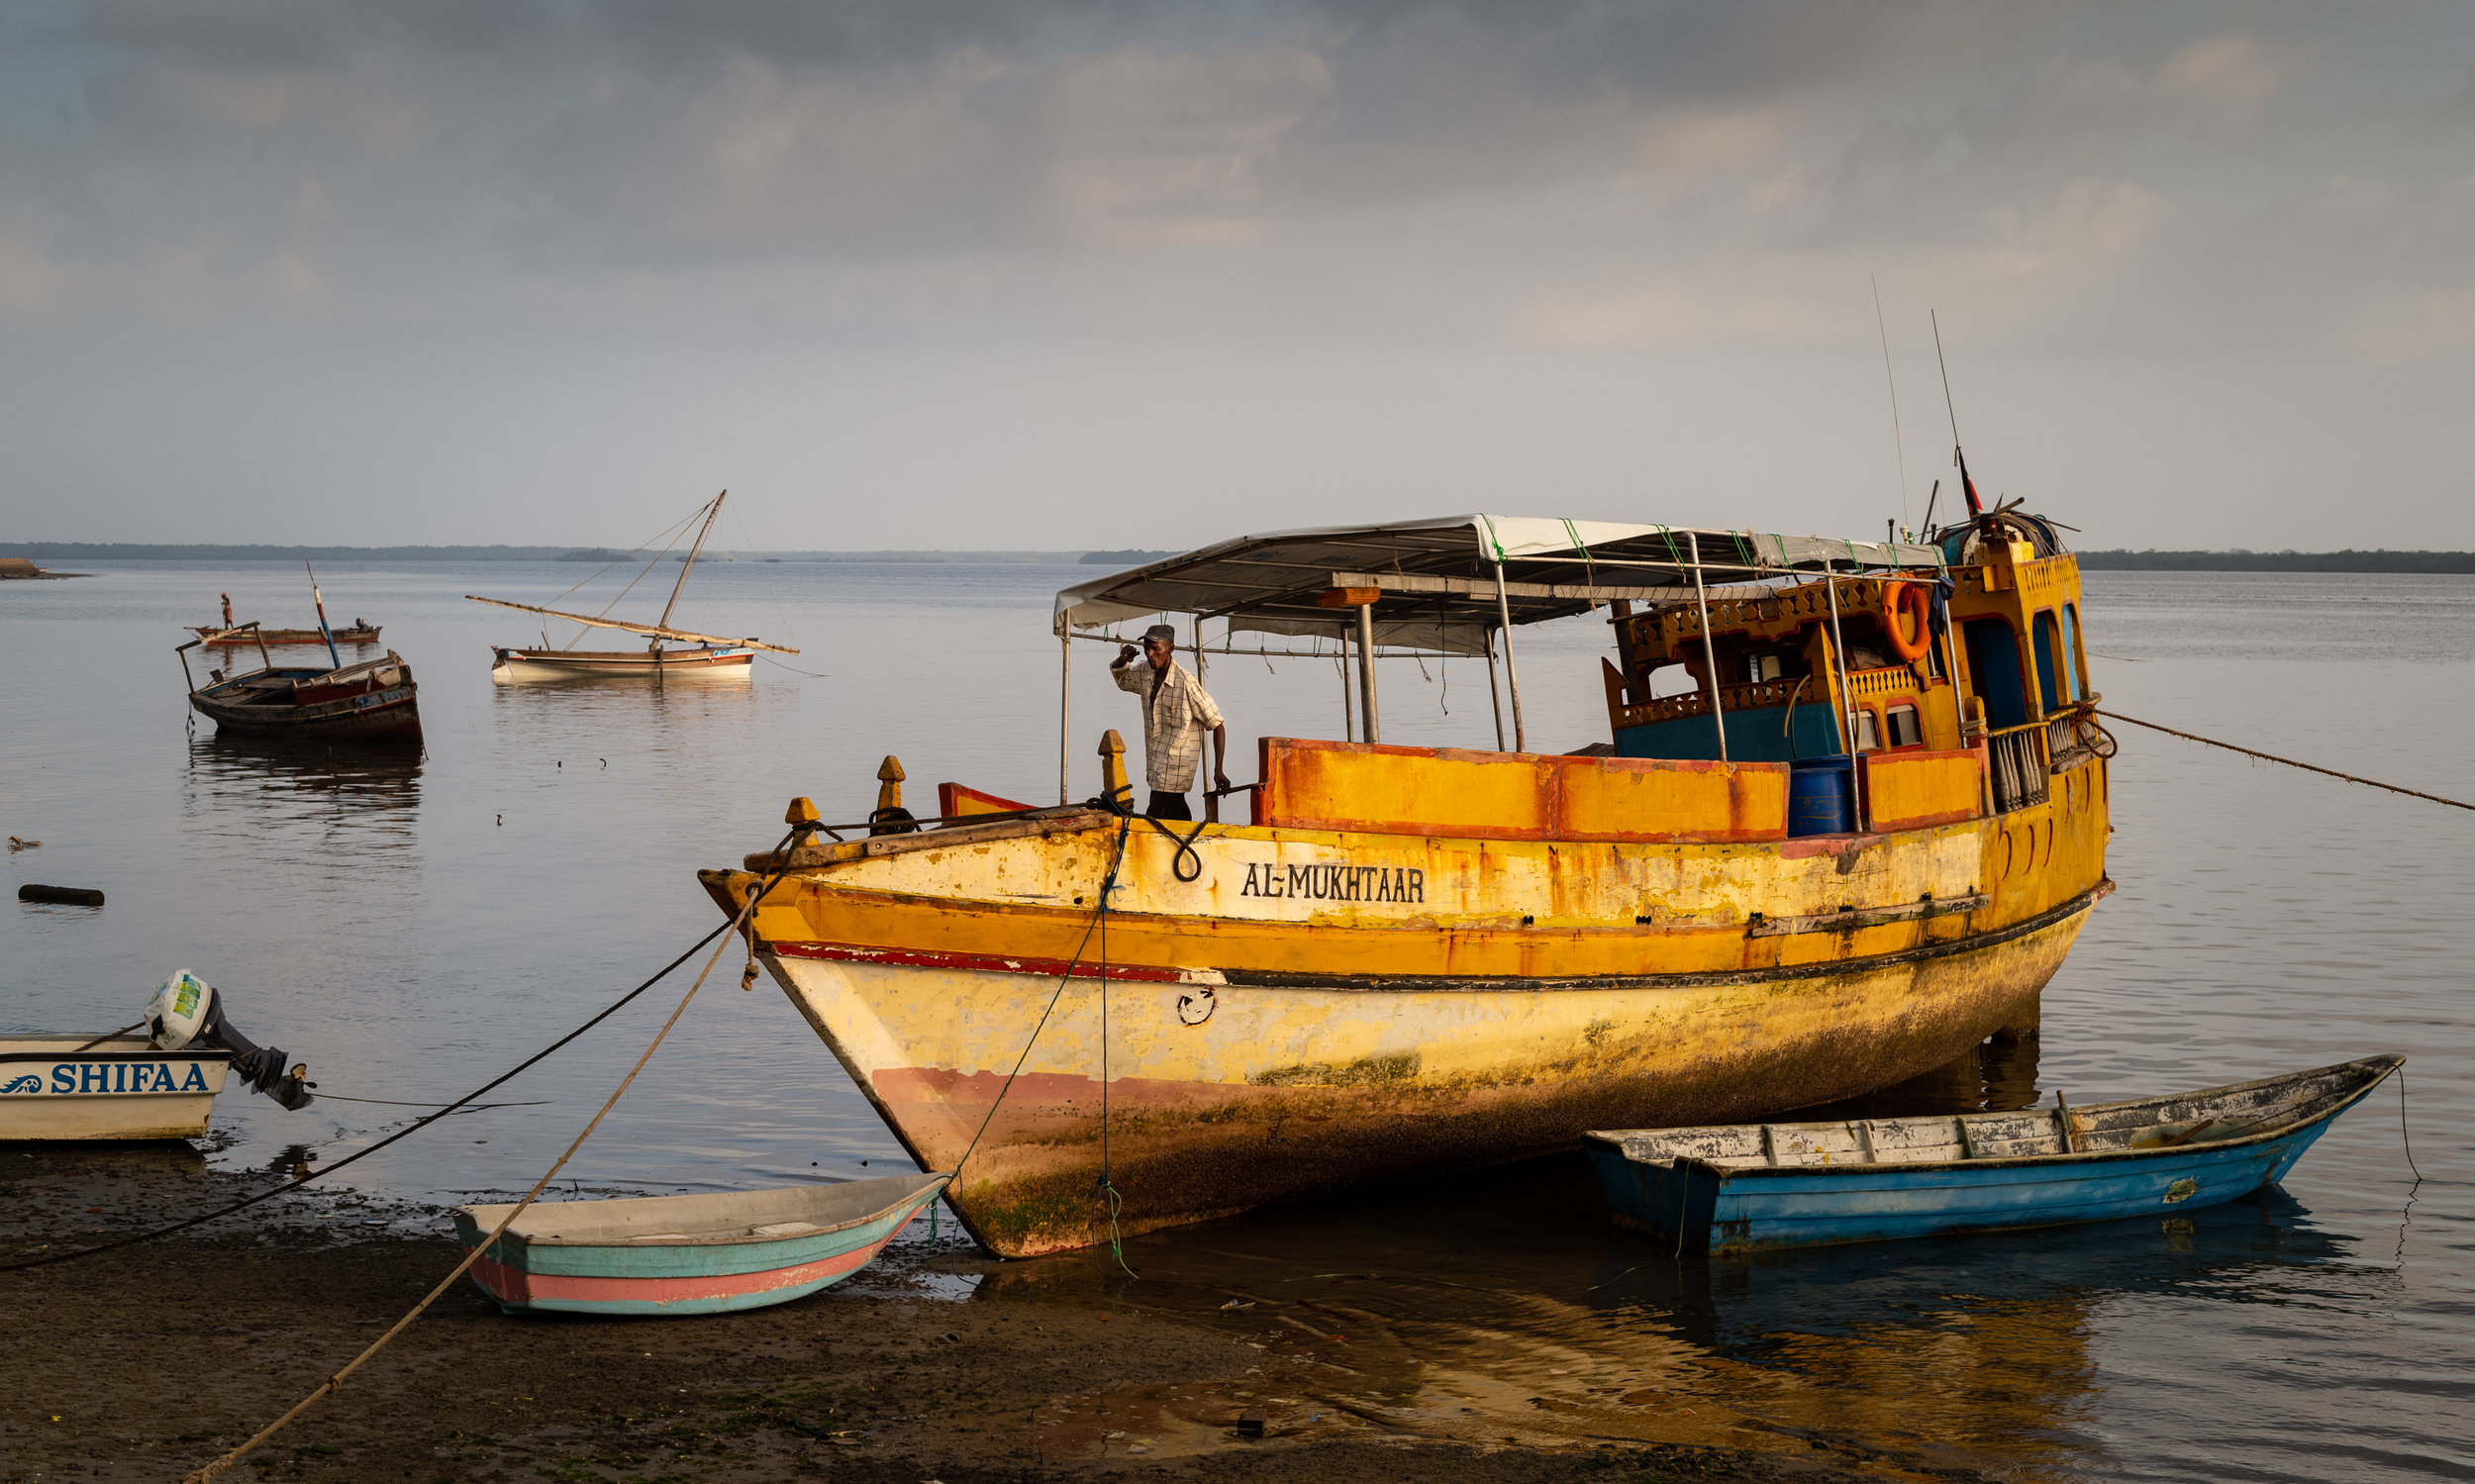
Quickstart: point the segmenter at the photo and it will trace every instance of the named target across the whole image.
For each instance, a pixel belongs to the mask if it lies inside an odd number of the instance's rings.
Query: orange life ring
[[[1904,661],[1914,663],[1927,655],[1930,643],[1930,600],[1923,584],[1887,579],[1882,586],[1881,624],[1889,643]],[[1900,614],[1904,607],[1914,612],[1916,638],[1913,643],[1904,637]]]

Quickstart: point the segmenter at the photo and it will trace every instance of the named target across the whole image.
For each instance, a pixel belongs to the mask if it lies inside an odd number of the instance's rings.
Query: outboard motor
[[[146,1025],[158,1050],[179,1050],[195,1045],[235,1052],[231,1067],[255,1091],[270,1097],[288,1110],[298,1111],[314,1102],[305,1064],[286,1068],[286,1054],[278,1047],[256,1045],[228,1022],[222,997],[215,989],[184,968],[157,989],[146,1008]]]

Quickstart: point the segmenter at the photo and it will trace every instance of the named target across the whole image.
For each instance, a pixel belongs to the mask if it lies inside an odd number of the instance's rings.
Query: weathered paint
[[[1252,795],[1254,825],[1476,839],[1574,841],[1752,841],[1785,838],[1788,768],[1764,762],[1732,766],[1701,760],[1483,752],[1267,737],[1259,742],[1262,787]]]
[[[767,965],[924,1167],[953,1165],[987,1124],[952,1192],[956,1209],[981,1240],[1007,1256],[1080,1245],[1098,1238],[1093,1191],[1101,1170],[1102,996],[1106,985],[1110,1169],[1128,1232],[1177,1225],[1299,1195],[1570,1147],[1586,1128],[1739,1118],[1887,1085],[1948,1061],[2018,1015],[2059,964],[2085,915],[2077,911],[2006,942],[1877,968],[1614,988],[1365,990],[1245,984],[1174,985],[1021,974],[772,952]],[[1010,1091],[1005,1082],[1044,1012],[1048,1018]]]
[[[1983,753],[1978,749],[1907,750],[1862,754],[1859,760],[1865,776],[1864,793],[1868,821],[1876,831],[1901,831],[1968,820],[1979,815],[1984,769]]]
[[[988,1121],[951,1199],[977,1237],[1010,1256],[1097,1239],[1103,983],[1108,986],[1108,1172],[1125,1203],[1120,1230],[1146,1231],[1323,1190],[1573,1146],[1587,1128],[1750,1118],[1884,1086],[1946,1062],[1997,1030],[2026,1022],[2105,882],[2103,763],[2091,759],[2038,805],[1995,818],[1892,834],[1721,844],[1432,838],[1386,832],[1204,825],[1188,846],[1148,821],[1028,821],[944,845],[931,832],[882,854],[853,841],[787,875],[754,915],[769,968],[925,1168],[951,1167]],[[1124,862],[1104,940],[1094,926],[1095,897],[1123,838]],[[743,871],[703,874],[716,899],[735,910],[759,879]],[[1018,1057],[1024,1074],[997,1103]]]

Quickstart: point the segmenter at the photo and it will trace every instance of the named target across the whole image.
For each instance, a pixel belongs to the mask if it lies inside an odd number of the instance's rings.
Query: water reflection
[[[1874,1118],[1881,1119],[1989,1111],[2017,1111],[2034,1106],[2040,1098],[2037,1086],[2040,1040],[2032,1037],[2019,1040],[1989,1039],[1962,1056],[1908,1081],[1855,1098],[1810,1107],[1783,1116],[1782,1121],[1813,1122]]]
[[[2172,1220],[1770,1254],[1748,1260],[1682,1259],[1611,1228],[1588,1166],[1576,1155],[1529,1163],[1427,1188],[1266,1211],[1194,1231],[1153,1235],[1125,1244],[1131,1281],[1100,1253],[1000,1265],[980,1283],[977,1301],[1088,1305],[1097,1297],[1217,1327],[1288,1362],[1247,1397],[1228,1388],[1152,1388],[1061,1408],[1046,1451],[1061,1457],[1104,1401],[1120,1429],[1141,1422],[1167,1452],[1181,1435],[1202,1447],[1226,1425],[1221,1412],[1260,1400],[1288,1435],[1377,1429],[1466,1440],[1564,1443],[1609,1439],[1829,1452],[1897,1469],[1981,1469],[2013,1477],[2072,1478],[2101,1460],[2089,1427],[2101,1391],[2090,1343],[2101,1304],[2134,1291],[2275,1304],[2289,1269],[2342,1258],[2347,1243],[2312,1228],[2300,1204],[2278,1192]]]
[[[310,1175],[319,1152],[305,1144],[293,1143],[285,1146],[272,1156],[264,1168],[267,1173],[293,1180],[303,1179]]]
[[[424,755],[404,749],[311,746],[212,735],[191,740],[181,808],[189,824],[207,835],[220,835],[254,857],[273,852],[295,860],[304,851],[352,855],[361,866],[374,865],[416,844]]]

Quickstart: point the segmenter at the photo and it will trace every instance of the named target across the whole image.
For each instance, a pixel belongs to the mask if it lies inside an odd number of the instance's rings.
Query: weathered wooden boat
[[[330,630],[324,626],[323,600],[320,604],[322,627],[318,629],[267,629],[261,625],[242,626],[235,620],[230,594],[220,594],[223,620],[221,626],[192,626],[190,630],[209,645],[232,647],[255,643],[275,646],[303,646],[333,643],[371,643],[379,640],[380,627],[356,618],[350,625]]]
[[[727,497],[727,489],[688,517],[704,516],[658,623],[642,624],[470,595],[468,600],[555,618],[590,628],[618,630],[647,638],[651,643],[643,650],[594,651],[551,647],[545,638],[542,648],[493,645],[492,680],[498,684],[590,677],[682,678],[696,677],[746,678],[752,673],[752,660],[758,651],[797,654],[798,648],[763,643],[753,638],[719,637],[671,627],[669,621],[712,525]],[[667,545],[649,561],[638,580],[668,556]]]
[[[693,1315],[758,1308],[797,1299],[857,1272],[945,1188],[949,1175],[930,1173],[839,1183],[712,1194],[541,1203],[528,1208],[469,1271],[475,1282],[509,1314],[531,1310],[597,1314]],[[479,1245],[512,1209],[512,1203],[458,1207],[453,1217],[458,1239],[469,1249]]]
[[[316,630],[282,629],[257,630],[247,633],[235,633],[229,625],[224,628],[193,626],[191,632],[198,634],[206,644],[223,647],[242,647],[261,642],[270,646],[298,647],[325,644],[331,636]],[[379,640],[380,626],[357,623],[334,630],[331,637],[338,643],[373,643]]]
[[[1060,714],[1059,806],[1023,817],[798,847],[699,875],[720,908],[735,913],[767,869],[788,868],[753,918],[762,961],[924,1168],[953,1168],[985,1120],[988,1130],[948,1197],[973,1236],[1006,1256],[1105,1240],[1104,1168],[1126,1232],[1199,1221],[1269,1202],[1574,1147],[1589,1129],[1744,1121],[1887,1086],[1945,1063],[1990,1036],[2032,1034],[2040,996],[2109,882],[2106,768],[2079,638],[2077,565],[2046,522],[1983,513],[1915,544],[1483,516],[1247,537],[1066,589],[1054,604],[1060,651],[1160,612],[1225,622],[1204,655],[1352,657],[1341,740],[1262,738],[1248,821],[1170,826],[1128,816],[1124,764],[1104,740],[1100,798],[1074,805]],[[1604,668],[1611,733],[1585,756],[1528,748],[1512,639],[1521,625],[1596,611],[1616,639]],[[1375,658],[1487,663],[1499,750],[1412,747],[1381,742]],[[1104,878],[1115,881],[1103,934],[1093,932]]]
[[[261,645],[261,668],[232,675],[211,668],[206,685],[197,685],[186,651],[208,642],[196,639],[178,646],[193,710],[215,722],[220,732],[241,736],[313,742],[382,742],[416,743],[421,741],[417,687],[409,666],[393,651],[348,665],[278,667]]]
[[[1683,1250],[1715,1255],[2185,1213],[2237,1198],[2280,1180],[2331,1122],[2403,1065],[2403,1056],[2384,1055],[2298,1073],[2158,1098],[2026,1111],[1840,1122],[1592,1132],[1586,1143],[1617,1222]]]

